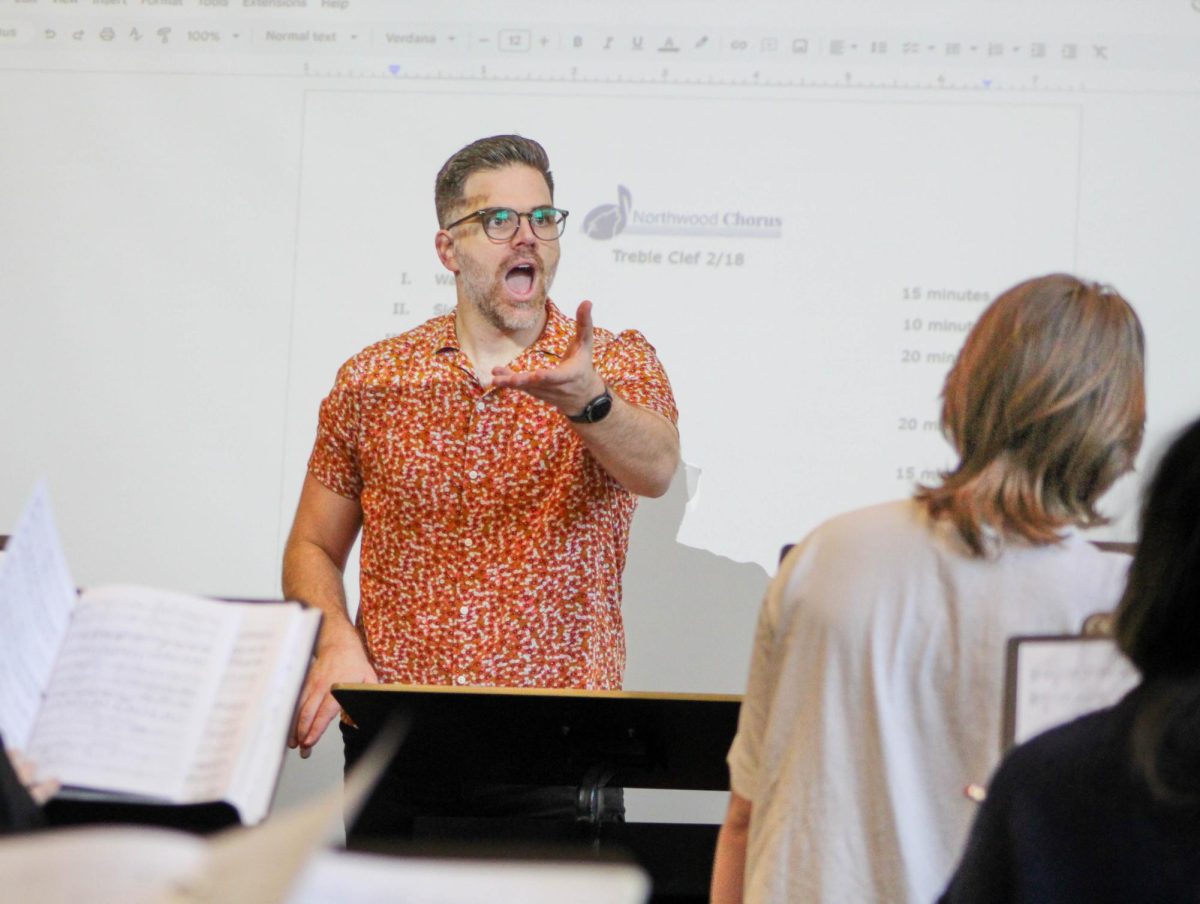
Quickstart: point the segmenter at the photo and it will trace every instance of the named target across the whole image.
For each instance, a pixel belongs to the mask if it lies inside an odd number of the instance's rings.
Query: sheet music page
[[[220,800],[239,796],[233,790],[240,760],[261,728],[261,714],[270,680],[288,632],[292,608],[269,604],[215,602],[214,605],[241,610],[241,628],[236,638],[206,726],[200,740],[196,759],[186,781],[185,798],[190,801]],[[230,799],[236,806],[240,801]]]
[[[53,518],[46,483],[40,480],[17,523],[0,564],[0,732],[10,746],[27,748],[42,696],[49,682],[55,660],[69,624],[76,594]]]
[[[329,851],[317,855],[302,875],[286,904],[322,904],[331,900],[343,904],[364,904],[391,899],[402,888],[405,904],[476,904],[481,901],[505,902],[519,901],[523,904],[639,904],[646,901],[650,886],[643,872],[634,865],[527,861],[522,862],[396,857]]]
[[[1119,651],[1110,639],[1069,639],[1043,640],[1024,640],[1020,642],[1017,665],[1017,683],[1014,742],[1018,744],[1048,729],[1095,710],[1114,704],[1139,681],[1138,671]]]
[[[63,784],[160,797],[178,802],[222,675],[233,648],[241,616],[237,608],[186,595],[123,585],[86,592],[80,599],[27,750],[44,774],[57,777]]]
[[[257,716],[234,778],[230,799],[238,804],[244,822],[251,824],[265,817],[269,809],[286,750],[287,740],[300,691],[308,668],[321,618],[320,611],[297,604],[272,605],[272,609],[289,612],[288,629],[276,654],[275,665],[263,690]]]

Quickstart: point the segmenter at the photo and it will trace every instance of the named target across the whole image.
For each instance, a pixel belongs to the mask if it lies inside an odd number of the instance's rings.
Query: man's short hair
[[[443,227],[454,219],[452,215],[464,200],[463,192],[467,179],[476,172],[503,168],[512,165],[526,165],[542,173],[553,199],[554,184],[546,151],[538,142],[518,135],[497,135],[480,139],[459,150],[446,161],[438,173],[435,183],[435,205],[439,226]]]
[[[1119,476],[1131,468],[1142,438],[1145,415],[1143,330],[1134,310],[1115,290],[1062,273],[1024,281],[1001,295],[981,315],[947,377],[943,392],[942,429],[961,457],[958,466],[943,474],[940,487],[919,486],[916,496],[935,517],[949,518],[975,555],[986,554],[985,527],[1039,545],[1058,541],[1060,529],[1070,524],[1088,526],[1107,522],[1095,507],[1098,500]]]

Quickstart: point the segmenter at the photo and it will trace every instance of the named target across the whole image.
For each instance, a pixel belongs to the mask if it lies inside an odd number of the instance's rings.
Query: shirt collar
[[[551,300],[547,298],[546,305],[547,316],[543,330],[535,342],[514,360],[513,364],[532,358],[550,357],[556,359],[560,359],[565,356],[567,349],[575,334],[575,322],[563,314]],[[434,355],[446,352],[462,352],[456,330],[454,312],[441,317],[441,322],[436,325],[432,337],[431,349]]]

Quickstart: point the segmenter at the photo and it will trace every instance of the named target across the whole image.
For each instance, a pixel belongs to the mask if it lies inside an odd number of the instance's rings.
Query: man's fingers
[[[593,341],[593,326],[591,314],[592,301],[586,300],[581,302],[577,310],[576,320],[577,326],[577,336],[582,346],[590,349]]]
[[[311,749],[317,743],[332,720],[340,711],[340,706],[332,695],[326,695],[313,719],[308,732],[301,742],[302,749],[307,748]]]
[[[301,704],[298,710],[293,733],[289,745],[293,748],[303,743],[305,738],[308,734],[315,717],[327,692],[313,687],[306,683],[303,694]]]
[[[524,390],[566,382],[569,377],[564,375],[559,368],[547,368],[525,372],[514,372],[506,368],[495,368],[492,373],[494,385],[501,388],[511,388]]]

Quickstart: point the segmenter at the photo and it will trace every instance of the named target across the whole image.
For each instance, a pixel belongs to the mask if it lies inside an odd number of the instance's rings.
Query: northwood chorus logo
[[[620,234],[711,236],[753,238],[781,238],[783,219],[777,216],[768,216],[737,210],[716,210],[688,212],[673,210],[642,210],[634,208],[631,191],[625,186],[617,185],[617,203],[603,204],[594,208],[585,216],[582,227],[585,234],[596,240],[609,240]]]

